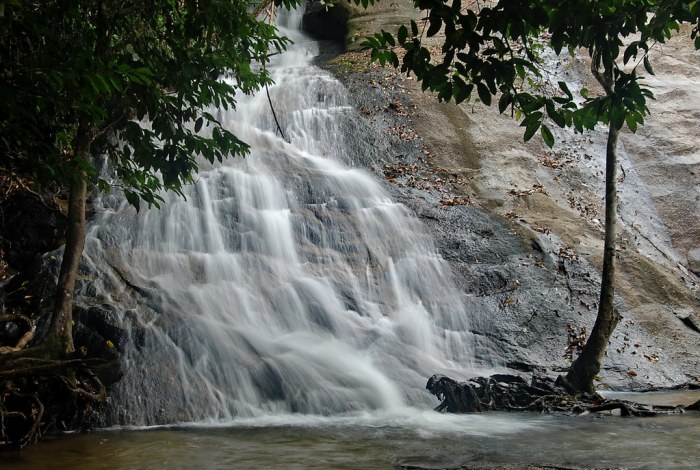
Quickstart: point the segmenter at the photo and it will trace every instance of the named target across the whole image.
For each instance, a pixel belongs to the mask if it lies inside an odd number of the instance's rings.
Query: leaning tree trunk
[[[583,348],[581,353],[571,365],[568,373],[564,378],[564,383],[572,393],[595,393],[593,382],[600,370],[603,358],[610,338],[621,318],[619,313],[614,306],[614,286],[616,231],[617,225],[617,197],[616,190],[617,168],[617,145],[619,129],[610,121],[606,153],[605,227],[604,254],[600,297],[597,318],[588,340]]]
[[[83,251],[85,240],[85,212],[86,206],[87,184],[83,173],[79,172],[71,183],[68,205],[68,223],[66,231],[66,242],[57,284],[54,312],[46,342],[53,342],[56,347],[60,348],[60,354],[67,355],[74,352],[73,335],[73,320],[72,313],[74,292],[80,259]],[[89,157],[89,139],[85,137],[79,139],[76,151],[76,157],[84,160]]]

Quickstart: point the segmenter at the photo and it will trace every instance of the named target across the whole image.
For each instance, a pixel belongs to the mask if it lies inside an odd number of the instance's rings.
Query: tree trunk
[[[615,254],[617,219],[617,196],[616,191],[617,169],[617,145],[619,130],[610,121],[606,153],[605,225],[604,255],[601,290],[597,318],[588,340],[581,353],[571,365],[569,371],[563,380],[566,387],[573,393],[595,393],[593,382],[600,369],[608,345],[609,339],[621,318],[619,313],[614,306],[614,290]]]
[[[73,320],[72,315],[74,290],[78,273],[78,269],[85,241],[85,217],[87,186],[84,173],[80,172],[70,184],[68,207],[68,222],[66,232],[66,242],[57,286],[54,311],[48,335],[46,341],[54,342],[62,354],[69,354],[74,352],[73,336]],[[85,160],[89,157],[90,140],[85,136],[81,137],[79,132],[75,157]]]

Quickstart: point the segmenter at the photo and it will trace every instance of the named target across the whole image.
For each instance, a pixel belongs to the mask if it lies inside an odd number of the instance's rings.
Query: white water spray
[[[403,205],[393,202],[372,174],[347,165],[355,159],[348,143],[362,138],[348,133],[345,124],[357,118],[340,83],[311,64],[317,45],[294,30],[283,30],[296,44],[268,67],[276,83],[269,91],[289,144],[278,135],[265,93],[240,98],[236,112],[217,111],[223,123],[252,147],[250,156],[203,167],[197,183],[185,189],[186,200],[168,196],[161,210],[145,210],[138,214],[121,199],[107,199],[89,234],[85,257],[95,271],[82,302],[99,301],[120,306],[117,314],[130,333],[119,342],[124,351],[126,375],[119,384],[110,410],[114,423],[138,425],[217,420],[291,413],[331,415],[355,411],[388,410],[409,405],[434,406],[437,402],[423,390],[427,377],[436,372],[469,369],[472,352],[464,297],[455,286],[449,268],[417,219]],[[300,21],[297,12],[281,24],[292,25]]]

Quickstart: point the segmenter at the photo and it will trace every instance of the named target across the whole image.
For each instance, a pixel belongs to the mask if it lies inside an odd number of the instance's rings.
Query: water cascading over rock
[[[423,388],[428,375],[468,368],[472,357],[468,299],[455,288],[448,266],[421,225],[404,206],[392,201],[373,175],[353,166],[375,159],[374,150],[363,142],[357,114],[348,104],[343,87],[328,74],[310,65],[318,46],[295,31],[301,13],[287,16],[284,32],[296,42],[289,52],[275,57],[269,68],[276,84],[269,91],[288,143],[278,134],[265,92],[239,99],[237,111],[216,110],[218,117],[252,148],[248,158],[230,160],[216,166],[202,166],[197,182],[185,191],[186,199],[168,196],[162,208],[137,212],[117,196],[106,197],[89,233],[84,262],[87,269],[77,301],[87,312],[93,304],[111,305],[111,317],[127,332],[110,340],[124,353],[125,376],[111,396],[108,422],[135,425],[210,420],[228,420],[234,417],[296,412],[323,415],[415,405],[434,406],[434,400]]]

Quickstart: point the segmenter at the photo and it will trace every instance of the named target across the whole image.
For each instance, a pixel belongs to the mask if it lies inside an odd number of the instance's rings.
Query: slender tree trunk
[[[84,172],[78,171],[75,179],[71,182],[68,207],[68,223],[66,233],[66,242],[57,287],[54,311],[48,335],[46,342],[53,342],[63,354],[67,355],[74,352],[73,333],[73,319],[72,315],[74,290],[81,256],[84,248],[85,238],[85,220],[87,185]],[[105,2],[101,0],[97,2],[97,23],[98,39],[95,46],[94,54],[96,58],[102,58],[109,42],[106,6]],[[84,122],[80,122],[75,141],[75,158],[85,161],[90,157],[90,146],[92,139],[90,132]]]
[[[70,185],[68,207],[68,222],[66,232],[66,242],[58,279],[54,311],[48,335],[47,340],[56,342],[62,354],[69,354],[74,352],[73,335],[73,319],[72,315],[74,290],[81,256],[83,251],[85,239],[85,213],[86,205],[87,185],[84,174],[80,173]],[[77,138],[76,158],[87,159],[89,155],[89,139],[84,135]]]
[[[619,130],[610,121],[606,153],[605,225],[604,256],[601,288],[597,318],[588,340],[581,353],[571,365],[570,370],[564,378],[564,383],[571,392],[578,393],[582,392],[595,393],[594,383],[595,376],[599,373],[609,340],[621,317],[614,305],[615,248],[616,242],[617,214],[617,196],[616,192],[617,170],[617,146]]]

